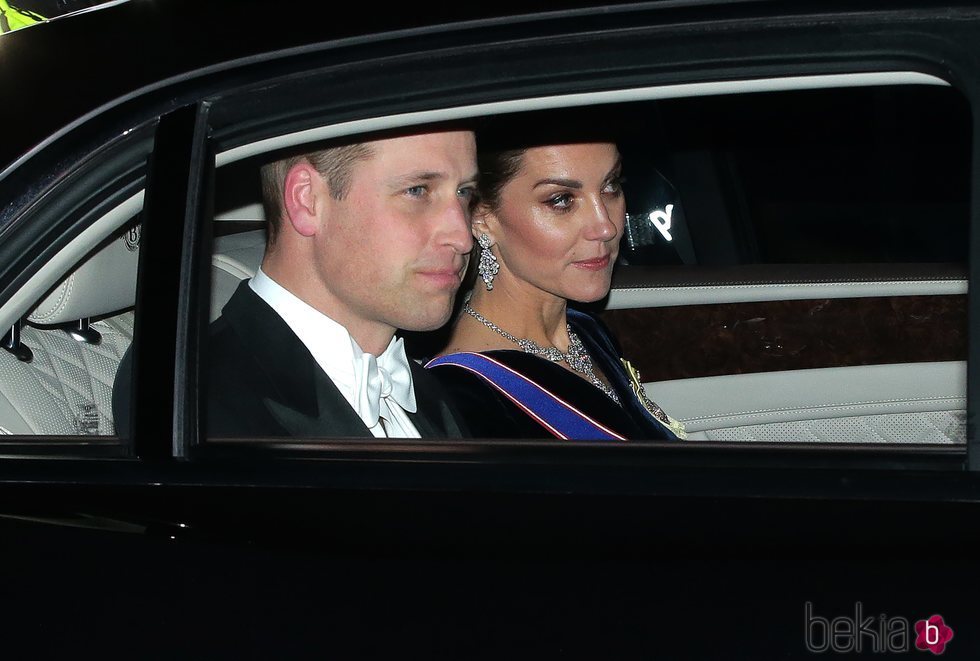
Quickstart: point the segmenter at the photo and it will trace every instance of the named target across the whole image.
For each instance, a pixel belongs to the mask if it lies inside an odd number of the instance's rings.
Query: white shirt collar
[[[332,381],[351,406],[361,417],[376,436],[385,436],[384,430],[379,434],[375,428],[379,427],[377,407],[365,405],[362,394],[362,367],[373,362],[350,335],[346,328],[306,303],[276,282],[259,268],[256,274],[249,282],[251,289],[275,310],[311,353],[314,359]],[[379,365],[389,361],[400,361],[404,353],[403,339],[393,337],[385,351],[375,359]],[[414,413],[418,411],[410,371],[403,379],[407,379],[407,389],[403,389],[398,408]],[[400,434],[386,434],[419,437],[418,433],[407,416],[394,411],[394,426],[401,427]]]

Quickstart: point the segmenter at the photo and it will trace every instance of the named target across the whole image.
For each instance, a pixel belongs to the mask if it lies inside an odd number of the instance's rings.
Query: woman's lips
[[[605,269],[608,266],[610,259],[608,255],[603,257],[573,262],[573,265],[579,268],[592,271],[597,271]]]

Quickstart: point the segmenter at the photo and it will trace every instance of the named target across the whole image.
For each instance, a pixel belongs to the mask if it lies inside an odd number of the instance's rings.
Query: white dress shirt
[[[375,437],[392,437],[419,438],[420,434],[406,412],[417,412],[417,407],[409,364],[402,338],[394,338],[383,353],[377,357],[363,351],[344,327],[301,300],[260,270],[248,283],[252,290],[275,310],[311,353],[313,357]]]

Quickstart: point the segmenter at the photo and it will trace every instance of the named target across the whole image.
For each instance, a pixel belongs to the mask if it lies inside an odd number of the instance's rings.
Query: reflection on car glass
[[[40,23],[46,20],[60,17],[81,10],[106,4],[119,2],[123,0],[58,0],[13,0],[0,0],[0,34]]]

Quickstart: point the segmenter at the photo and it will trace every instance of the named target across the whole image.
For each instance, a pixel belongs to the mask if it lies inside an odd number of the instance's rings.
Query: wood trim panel
[[[930,361],[965,360],[967,355],[966,295],[895,297],[785,301],[608,310],[600,314],[621,343],[624,354],[641,373],[644,381],[801,369]]]

